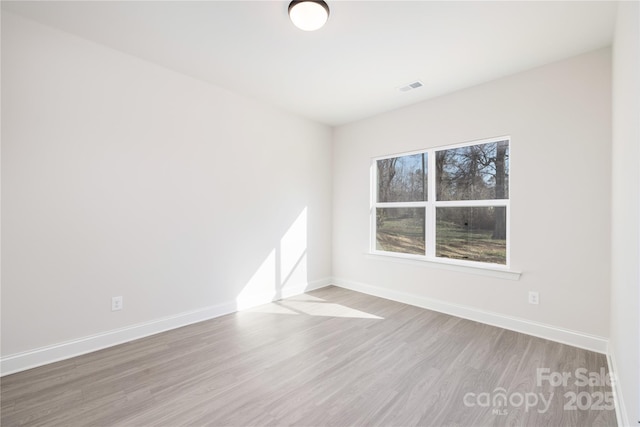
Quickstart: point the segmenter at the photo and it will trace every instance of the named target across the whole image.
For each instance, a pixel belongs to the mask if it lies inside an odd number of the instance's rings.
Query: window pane
[[[436,212],[436,256],[440,257],[500,264],[506,264],[506,207],[437,207]]]
[[[376,239],[376,249],[378,250],[410,254],[414,254],[425,255],[425,208],[376,208],[376,215],[377,230]]]
[[[436,151],[436,184],[437,200],[447,201],[458,200],[480,200],[509,199],[509,141],[501,141],[440,151]]]
[[[427,153],[418,154],[379,160],[377,162],[378,192],[377,202],[400,202],[423,201],[427,201]]]

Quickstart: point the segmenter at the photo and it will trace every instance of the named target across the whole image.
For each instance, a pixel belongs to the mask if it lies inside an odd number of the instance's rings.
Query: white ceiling
[[[609,45],[612,41],[616,2],[573,1],[497,2],[475,1],[349,1],[327,0],[332,12],[326,26],[315,32],[303,32],[293,26],[287,16],[288,0],[264,1],[138,1],[134,2],[2,1],[2,8],[194,77],[271,104],[322,123],[339,125]],[[396,88],[421,79],[425,87],[403,93]]]

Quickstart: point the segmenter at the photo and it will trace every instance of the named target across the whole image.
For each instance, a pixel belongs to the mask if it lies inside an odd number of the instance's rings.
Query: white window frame
[[[407,260],[413,260],[494,270],[505,271],[510,270],[510,247],[511,243],[510,224],[510,199],[473,200],[455,201],[434,201],[436,192],[435,166],[436,152],[446,150],[503,141],[509,141],[509,164],[511,170],[511,136],[499,136],[501,137],[490,138],[414,151],[399,153],[372,158],[371,167],[371,191],[370,198],[371,202],[370,217],[370,254]],[[436,241],[435,237],[436,227],[436,208],[441,207],[506,207],[506,264],[501,264],[437,257],[435,253]],[[413,202],[387,202],[381,203],[377,201],[378,187],[377,161],[386,159],[413,155],[427,153],[428,169],[427,175],[428,183],[427,201]],[[376,212],[377,208],[392,208],[395,207],[423,207],[425,211],[425,255],[420,255],[386,251],[377,249],[377,229]],[[509,197],[511,197],[511,172],[509,171],[510,178],[509,187]]]

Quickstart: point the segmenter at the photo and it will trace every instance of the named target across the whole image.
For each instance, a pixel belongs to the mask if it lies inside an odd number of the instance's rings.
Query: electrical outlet
[[[528,298],[528,302],[531,304],[535,304],[535,305],[539,304],[539,293],[536,291],[529,291]]]
[[[114,311],[118,311],[123,309],[123,297],[121,296],[115,296],[117,297],[112,297],[112,301],[111,310]]]

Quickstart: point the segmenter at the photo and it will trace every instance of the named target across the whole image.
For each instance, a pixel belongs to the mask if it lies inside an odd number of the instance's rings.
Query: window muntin
[[[480,263],[508,266],[508,239],[510,142],[508,137],[426,150],[420,152],[374,159],[375,175],[373,179],[374,208],[372,212],[372,250],[377,253],[385,253],[422,258],[426,260],[448,260],[459,263]]]

